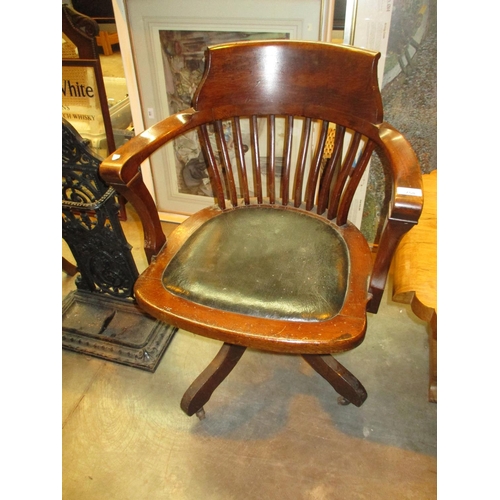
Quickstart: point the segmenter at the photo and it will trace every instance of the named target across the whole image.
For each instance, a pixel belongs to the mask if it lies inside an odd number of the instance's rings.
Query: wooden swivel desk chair
[[[180,406],[189,415],[204,416],[203,406],[239,360],[247,347],[281,353],[300,354],[344,399],[360,407],[368,394],[357,379],[330,355],[356,348],[365,338],[367,312],[378,312],[391,260],[400,239],[418,220],[423,203],[420,168],[412,148],[400,133],[383,121],[382,102],[377,82],[377,64],[380,54],[354,48],[314,42],[287,41],[235,42],[208,48],[205,73],[192,102],[192,107],[169,117],[132,139],[101,164],[101,175],[134,205],[144,226],[145,250],[151,264],[136,282],[135,293],[138,304],[155,317],[196,334],[219,340],[224,344],[214,360],[185,393]],[[202,145],[216,204],[191,216],[172,233],[166,245],[154,203],[142,180],[140,165],[154,151],[180,135],[196,129]],[[347,218],[354,192],[376,146],[388,160],[394,191],[375,261],[364,236]],[[329,130],[335,129],[334,149],[326,165],[323,158]],[[277,147],[280,122],[283,126],[283,148]]]

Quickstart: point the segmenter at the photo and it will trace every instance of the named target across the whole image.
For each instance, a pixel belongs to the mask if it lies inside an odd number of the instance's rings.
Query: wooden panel
[[[418,317],[430,324],[429,345],[430,356],[429,375],[429,400],[437,403],[437,169],[431,173],[423,175],[424,207],[418,225],[406,234],[402,240],[395,254],[394,269],[393,300],[410,304],[413,311]]]
[[[235,109],[234,114],[247,114],[250,109],[260,113],[279,115],[285,113],[310,116],[306,109],[317,107],[334,109],[341,113],[374,123],[379,123],[383,120],[382,104],[377,78],[377,63],[381,54],[365,50],[330,44],[311,44],[282,40],[271,45],[264,42],[240,42],[227,51],[227,45],[217,45],[207,55],[204,78],[193,99],[194,107],[198,109],[207,106],[226,110]],[[348,69],[341,72],[337,68]]]
[[[402,240],[396,253],[394,264],[394,291],[393,300],[407,302],[413,294],[411,301],[415,301],[415,313],[423,320],[430,321],[433,311],[437,311],[437,192],[437,169],[430,174],[423,175],[424,195],[424,208],[418,224],[408,232]]]

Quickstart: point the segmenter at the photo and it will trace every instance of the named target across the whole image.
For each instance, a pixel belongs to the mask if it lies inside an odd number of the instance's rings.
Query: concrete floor
[[[206,404],[206,420],[185,416],[179,405],[184,391],[217,353],[220,343],[182,331],[177,331],[155,374],[68,351],[62,353],[62,394],[63,498],[69,500],[239,499],[431,499],[437,496],[436,421],[437,405],[427,402],[428,354],[426,325],[415,317],[407,307],[390,301],[386,292],[379,314],[370,316],[366,341],[355,350],[338,356],[339,360],[359,378],[368,391],[368,399],[361,408],[338,405],[334,390],[299,357],[247,351],[235,369]],[[124,228],[140,270],[146,266],[136,214],[128,208],[129,216]],[[63,297],[74,288],[74,279],[62,274]],[[71,258],[65,247],[62,254]]]

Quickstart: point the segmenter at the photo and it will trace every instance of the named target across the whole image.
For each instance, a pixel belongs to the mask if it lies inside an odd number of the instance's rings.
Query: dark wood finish
[[[189,416],[199,412],[208,401],[214,391],[223,381],[233,369],[246,350],[246,347],[228,344],[225,343],[214,359],[210,364],[195,380],[185,393],[181,401],[181,407],[185,413]]]
[[[195,109],[212,109],[212,119],[223,119],[229,116],[274,115],[289,115],[328,118],[328,116],[342,116],[373,123],[381,123],[383,114],[381,96],[378,88],[376,67],[380,54],[363,50],[327,44],[302,42],[280,41],[276,42],[242,42],[211,47],[207,55],[206,72],[193,100]]]
[[[192,216],[170,235],[167,246],[155,259],[154,265],[149,266],[139,278],[135,290],[136,298],[141,306],[153,316],[192,332],[232,344],[237,343],[260,349],[277,352],[322,354],[347,351],[358,345],[363,341],[366,328],[367,279],[371,266],[371,253],[361,233],[352,225],[337,229],[347,243],[351,256],[351,260],[356,262],[359,272],[351,274],[345,302],[339,315],[324,321],[303,323],[299,322],[255,317],[245,317],[236,313],[218,311],[206,306],[200,305],[166,292],[162,282],[163,271],[175,255],[182,247],[187,239],[209,220],[220,215],[220,209],[216,207],[203,210]],[[286,210],[297,210],[292,207]],[[320,217],[313,214],[310,217]]]
[[[358,379],[334,358],[329,355],[305,355],[301,355],[309,365],[318,373],[348,402],[353,404],[359,408],[367,398],[367,392]]]
[[[97,23],[106,24],[115,24],[115,20],[113,8],[111,0],[73,0],[72,3],[74,10],[86,16],[87,16]],[[95,36],[97,45],[103,48],[104,55],[111,55],[113,52],[112,45],[119,43],[118,35],[116,32],[99,31]]]
[[[346,398],[360,405],[366,396],[360,383],[340,365],[322,356],[351,349],[362,343],[366,329],[366,312],[378,309],[393,254],[402,235],[417,223],[422,207],[420,169],[415,154],[403,136],[383,120],[382,102],[377,83],[377,64],[380,54],[354,48],[322,43],[289,41],[234,42],[212,47],[207,50],[205,74],[193,100],[193,107],[165,119],[127,143],[101,164],[101,176],[135,205],[144,227],[149,256],[154,261],[137,281],[136,298],[143,308],[155,317],[189,331],[230,344],[277,352],[299,353]],[[257,218],[260,209],[292,212],[333,227],[348,249],[349,276],[345,284],[345,299],[339,314],[317,321],[275,319],[208,307],[165,289],[162,281],[164,270],[185,244],[205,223],[229,211],[253,210]],[[164,248],[156,209],[141,180],[140,163],[162,146],[189,130],[198,130],[215,196],[216,206],[197,212],[173,232]],[[390,203],[388,218],[374,264],[365,237],[346,219],[354,192],[376,146],[386,157],[392,177],[394,195]],[[334,149],[328,160],[325,153],[327,133],[335,129]],[[215,387],[207,380],[195,392],[211,392]],[[215,238],[206,251],[217,252],[217,246],[225,243]],[[283,126],[282,145],[278,147],[278,123]],[[233,153],[224,131],[232,130]],[[248,132],[248,144],[243,144],[242,132],[243,124]],[[261,131],[267,138],[267,147],[263,146],[259,137]],[[293,234],[299,249],[301,235]],[[255,240],[257,262],[259,241]],[[191,410],[198,411],[201,405],[195,404]]]
[[[78,58],[95,60],[99,59],[99,55],[95,38],[99,32],[99,27],[96,21],[85,15],[72,9],[67,4],[62,4],[62,32],[68,36],[78,49]]]

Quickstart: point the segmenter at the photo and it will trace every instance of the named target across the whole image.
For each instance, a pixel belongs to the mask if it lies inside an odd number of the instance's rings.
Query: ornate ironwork
[[[63,225],[62,234],[77,262],[81,274],[77,279],[76,284],[79,289],[107,294],[121,298],[133,298],[133,286],[138,276],[138,272],[131,253],[131,248],[126,240],[118,217],[119,209],[118,199],[114,190],[103,183],[97,174],[101,159],[94,155],[75,129],[63,118],[62,135],[63,139],[62,156],[62,207]]]
[[[119,205],[116,192],[100,180],[98,171],[101,159],[92,153],[87,144],[69,122],[63,119],[62,132],[62,209],[63,225],[62,234],[77,263],[77,269],[80,274],[76,279],[77,291],[71,292],[63,301],[63,319],[62,338],[63,348],[150,371],[155,370],[169,343],[177,329],[154,319],[140,310],[136,304],[133,295],[133,286],[139,274],[119,220]]]

